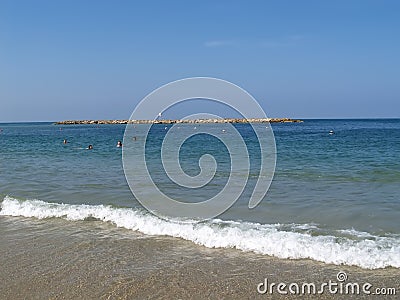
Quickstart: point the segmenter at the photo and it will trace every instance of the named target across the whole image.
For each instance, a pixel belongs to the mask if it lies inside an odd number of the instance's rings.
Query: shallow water
[[[287,299],[289,295],[281,295],[275,290],[272,295],[257,293],[257,285],[267,278],[270,282],[299,283],[309,282],[319,286],[330,281],[338,283],[337,274],[345,272],[349,279],[344,283],[372,284],[371,293],[377,288],[395,288],[395,296],[392,291],[385,299],[396,299],[400,286],[400,268],[390,268],[375,270],[365,270],[357,267],[329,265],[309,260],[284,260],[252,253],[245,253],[232,249],[212,249],[198,246],[188,241],[171,237],[144,235],[131,230],[116,227],[111,224],[98,221],[78,221],[72,222],[58,218],[46,219],[0,216],[0,283],[0,293],[3,299],[155,299],[163,298],[172,299],[263,299],[267,298],[280,299]],[[351,295],[332,293],[325,289],[323,294],[313,295],[308,297],[322,299],[348,299]],[[362,293],[353,297],[365,299],[375,299],[379,296]]]

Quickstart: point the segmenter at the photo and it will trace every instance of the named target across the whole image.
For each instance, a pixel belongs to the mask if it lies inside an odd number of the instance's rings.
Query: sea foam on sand
[[[307,226],[307,224],[295,224],[288,226],[283,230],[280,224],[263,224],[234,221],[224,221],[216,219],[198,223],[184,223],[172,222],[161,219],[147,212],[132,208],[118,208],[102,205],[77,205],[50,203],[39,200],[20,200],[6,196],[0,204],[1,209],[0,215],[30,217],[42,219],[49,218],[61,218],[72,221],[94,218],[106,222],[112,223],[119,227],[134,230],[149,235],[163,235],[181,238],[211,248],[231,248],[284,258],[293,259],[309,259],[339,265],[353,265],[368,269],[391,267],[400,268],[400,236],[381,237],[353,230],[346,230],[347,237],[328,235],[311,235],[310,233],[296,232],[296,228]]]

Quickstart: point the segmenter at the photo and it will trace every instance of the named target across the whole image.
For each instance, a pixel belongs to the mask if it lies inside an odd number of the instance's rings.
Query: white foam
[[[217,220],[194,224],[169,222],[158,218],[150,214],[133,209],[125,208],[117,208],[101,205],[77,205],[49,203],[38,200],[28,200],[22,201],[6,196],[1,204],[0,215],[31,217],[42,219],[55,217],[70,220],[83,220],[89,217],[93,217],[100,220],[113,223],[117,226],[141,232],[150,235],[164,235],[182,238],[210,248],[231,248],[284,258],[296,259],[307,258],[327,263],[349,265],[353,265],[369,269],[383,268],[390,266],[400,268],[400,239],[396,237],[379,237],[368,234],[368,239],[354,240],[343,237],[339,238],[334,236],[313,236],[307,233],[279,230],[281,225],[268,224],[264,225],[255,223]],[[362,232],[356,235],[363,236]],[[353,230],[351,234],[357,234]]]

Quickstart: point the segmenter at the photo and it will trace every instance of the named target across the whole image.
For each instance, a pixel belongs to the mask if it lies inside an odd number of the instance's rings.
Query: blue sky
[[[325,118],[400,117],[400,3],[395,1],[84,1],[1,1],[0,6],[0,122],[21,121],[48,121],[68,119],[101,119],[128,118],[137,103],[146,95],[156,88],[171,81],[187,77],[200,76],[218,77],[232,82],[244,88],[256,98],[270,117]]]

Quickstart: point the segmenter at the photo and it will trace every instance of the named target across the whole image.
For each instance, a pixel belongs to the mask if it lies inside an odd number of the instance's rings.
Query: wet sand
[[[356,267],[329,265],[308,260],[284,260],[251,253],[246,253],[233,249],[209,249],[184,240],[174,238],[147,236],[100,222],[91,220],[76,222],[71,222],[60,219],[42,220],[0,216],[0,299],[256,299],[294,299],[295,295],[279,295],[275,289],[274,294],[259,294],[256,286],[267,278],[269,282],[299,283],[312,282],[319,285],[330,280],[337,282],[336,276],[339,271],[346,272],[348,278],[346,282],[371,283],[374,287],[394,287],[400,294],[400,270],[392,268],[373,270],[366,270]],[[333,299],[364,298],[373,299],[382,297],[370,295],[332,295],[326,292],[321,295],[302,295],[303,299]],[[384,299],[396,299],[396,296],[388,296]]]

